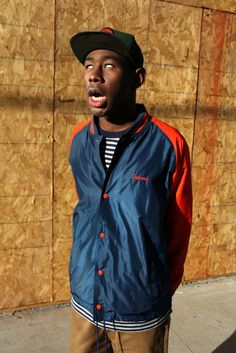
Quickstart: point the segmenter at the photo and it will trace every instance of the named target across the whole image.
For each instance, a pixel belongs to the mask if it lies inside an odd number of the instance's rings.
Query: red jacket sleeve
[[[191,228],[192,216],[192,199],[191,172],[189,150],[187,144],[181,135],[177,135],[173,142],[174,142],[176,157],[176,168],[172,178],[171,192],[171,196],[167,214],[167,221],[168,237],[167,250],[168,262],[172,291],[173,294],[181,282],[184,271],[184,264],[186,257],[188,247]]]

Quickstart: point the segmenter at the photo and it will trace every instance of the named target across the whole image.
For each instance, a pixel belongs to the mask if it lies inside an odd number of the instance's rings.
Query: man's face
[[[84,62],[84,74],[86,94],[86,99],[93,115],[100,117],[113,116],[118,116],[127,109],[129,109],[130,104],[133,104],[135,100],[135,91],[136,91],[134,75],[134,71],[132,72],[128,64],[122,56],[115,52],[107,50],[94,50],[88,54]]]

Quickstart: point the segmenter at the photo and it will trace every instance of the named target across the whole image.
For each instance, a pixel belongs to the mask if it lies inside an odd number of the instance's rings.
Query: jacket
[[[133,124],[121,138],[109,169],[105,172],[100,153],[101,136],[98,131],[93,117],[78,125],[73,131],[71,139],[70,161],[79,200],[73,212],[73,242],[69,265],[71,293],[74,300],[91,314],[98,321],[139,321],[162,317],[171,310],[171,297],[182,279],[184,263],[187,251],[191,226],[192,199],[189,152],[186,141],[177,130],[142,110]]]

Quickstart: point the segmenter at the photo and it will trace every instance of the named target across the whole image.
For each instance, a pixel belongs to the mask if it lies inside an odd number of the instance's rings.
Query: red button
[[[98,273],[99,276],[102,276],[104,273],[105,272],[101,269],[99,269],[97,273]]]
[[[101,304],[97,304],[96,307],[97,310],[101,310],[102,309],[102,305]]]
[[[101,239],[105,238],[105,233],[103,232],[100,233],[100,237]]]
[[[103,194],[103,198],[105,199],[109,198],[109,194]]]

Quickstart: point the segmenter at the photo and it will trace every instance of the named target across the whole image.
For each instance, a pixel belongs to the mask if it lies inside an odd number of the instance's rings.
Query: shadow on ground
[[[234,331],[234,333],[218,347],[213,351],[211,352],[214,353],[232,353],[236,352],[236,331]]]

